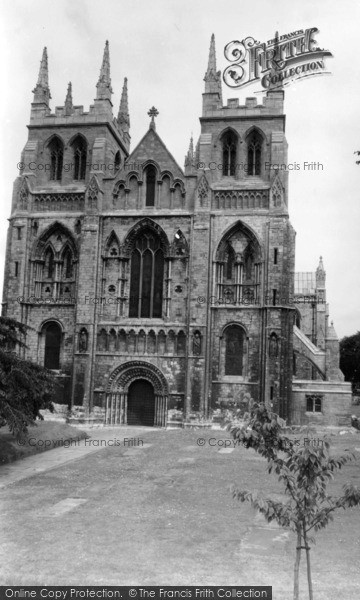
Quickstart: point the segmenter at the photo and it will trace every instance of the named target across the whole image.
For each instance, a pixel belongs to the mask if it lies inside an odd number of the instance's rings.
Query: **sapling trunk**
[[[305,524],[303,524],[303,535],[304,543],[306,551],[307,569],[308,588],[309,590],[309,600],[313,600],[313,592],[312,583],[311,573],[310,552],[310,548],[308,544],[307,535],[306,531]]]
[[[294,600],[299,600],[299,571],[301,556],[301,552],[302,536],[301,529],[299,526],[297,529],[297,538],[296,555],[294,569]]]

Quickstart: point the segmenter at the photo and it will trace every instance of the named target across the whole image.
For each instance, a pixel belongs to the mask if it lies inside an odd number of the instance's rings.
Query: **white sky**
[[[105,40],[109,39],[114,110],[117,115],[124,75],[128,77],[132,144],[133,149],[147,129],[149,121],[147,112],[154,104],[160,113],[157,119],[157,131],[182,167],[192,131],[196,140],[199,134],[202,96],[211,33],[215,33],[218,69],[223,70],[228,64],[223,53],[224,46],[230,41],[251,36],[260,41],[271,39],[276,29],[281,34],[316,26],[321,32],[315,36],[320,46],[331,51],[335,57],[325,62],[332,76],[312,77],[286,87],[285,95],[286,133],[289,146],[289,162],[320,161],[325,170],[313,172],[301,169],[290,174],[289,208],[291,220],[297,232],[296,251],[296,271],[314,271],[322,254],[327,275],[327,289],[331,316],[339,336],[351,335],[360,329],[360,227],[359,189],[360,167],[356,165],[354,151],[360,148],[359,98],[360,94],[359,48],[360,3],[356,0],[335,1],[323,0],[253,0],[248,3],[237,0],[101,0],[3,0],[0,9],[2,15],[1,48],[3,87],[1,98],[3,131],[0,139],[2,198],[0,205],[0,290],[2,286],[6,234],[11,205],[12,188],[21,151],[26,142],[31,103],[43,47],[48,47],[51,108],[64,104],[68,81],[72,81],[74,104],[83,104],[86,111],[94,99]],[[256,84],[241,90],[232,90],[223,85],[224,104],[229,97],[240,97],[240,104],[260,86]]]

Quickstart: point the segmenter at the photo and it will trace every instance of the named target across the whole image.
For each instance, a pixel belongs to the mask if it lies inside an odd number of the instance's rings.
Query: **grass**
[[[248,505],[233,500],[228,487],[233,483],[276,497],[283,492],[275,477],[267,474],[265,461],[251,450],[238,447],[231,453],[218,453],[228,435],[225,431],[144,431],[135,435],[152,446],[131,453],[122,441],[132,435],[131,429],[113,429],[118,445],[109,446],[84,458],[18,482],[0,493],[7,516],[1,531],[3,550],[0,556],[1,576],[4,585],[195,585],[199,587],[209,585],[273,585],[275,600],[290,600],[295,544],[293,533],[268,527]],[[355,508],[339,512],[334,522],[317,536],[317,544],[312,553],[315,594],[316,600],[355,600],[360,596],[358,563],[360,510]],[[347,480],[360,485],[359,461],[344,467],[331,485],[333,493],[339,493]],[[360,447],[360,435],[348,435],[331,437],[334,452]],[[87,500],[66,513],[56,513],[56,505],[67,498]],[[306,599],[305,564],[302,562],[301,598]],[[198,438],[204,439],[206,444],[198,445]]]
[[[6,464],[42,452],[64,445],[72,440],[83,439],[89,437],[86,433],[71,426],[66,424],[47,421],[39,421],[35,426],[29,427],[27,436],[19,440],[11,433],[7,427],[0,428],[0,464]]]

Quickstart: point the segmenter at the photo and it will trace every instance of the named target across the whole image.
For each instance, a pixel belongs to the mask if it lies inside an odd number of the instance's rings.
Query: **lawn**
[[[230,440],[224,431],[144,430],[140,436],[148,446],[138,449],[124,445],[123,440],[131,436],[131,429],[114,429],[114,438],[121,442],[84,458],[19,482],[1,491],[0,497],[7,519],[2,528],[1,579],[4,585],[242,585],[273,585],[275,600],[291,600],[295,539],[292,533],[268,526],[249,506],[233,500],[229,488],[232,483],[276,497],[282,492],[275,477],[267,474],[265,461],[251,450],[237,447],[231,452],[220,452]],[[317,536],[317,545],[312,552],[315,600],[358,600],[360,593],[359,553],[360,508],[340,512],[334,522]],[[360,485],[359,462],[346,465],[332,485],[335,494],[347,480]],[[332,436],[334,452],[360,447],[360,435]],[[307,599],[304,561],[301,578],[302,600]],[[198,446],[198,437],[206,441]]]
[[[48,421],[38,421],[36,425],[28,428],[28,434],[19,440],[9,431],[8,427],[4,427],[0,428],[0,464],[5,464],[23,458],[64,445],[72,440],[84,439],[89,436],[85,432],[66,424]]]

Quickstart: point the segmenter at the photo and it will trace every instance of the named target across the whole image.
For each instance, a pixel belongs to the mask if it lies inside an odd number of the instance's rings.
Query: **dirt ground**
[[[292,533],[268,524],[246,504],[241,504],[232,498],[229,488],[234,483],[244,489],[260,490],[265,496],[282,494],[276,478],[267,474],[265,461],[251,450],[237,447],[231,452],[224,451],[225,440],[230,440],[224,431],[142,430],[140,439],[144,442],[144,447],[124,445],[124,439],[129,437],[128,430],[121,428],[114,431],[114,444],[73,462],[20,481],[0,491],[2,549],[0,557],[1,585],[273,585],[273,600],[291,600],[295,539]],[[360,508],[339,512],[327,529],[318,534],[312,557],[315,600],[354,600],[360,598]],[[355,450],[359,459],[340,471],[332,488],[333,493],[340,492],[343,484],[348,481],[360,485],[360,435],[332,437],[334,451]],[[304,559],[302,560],[301,599],[307,599]]]

